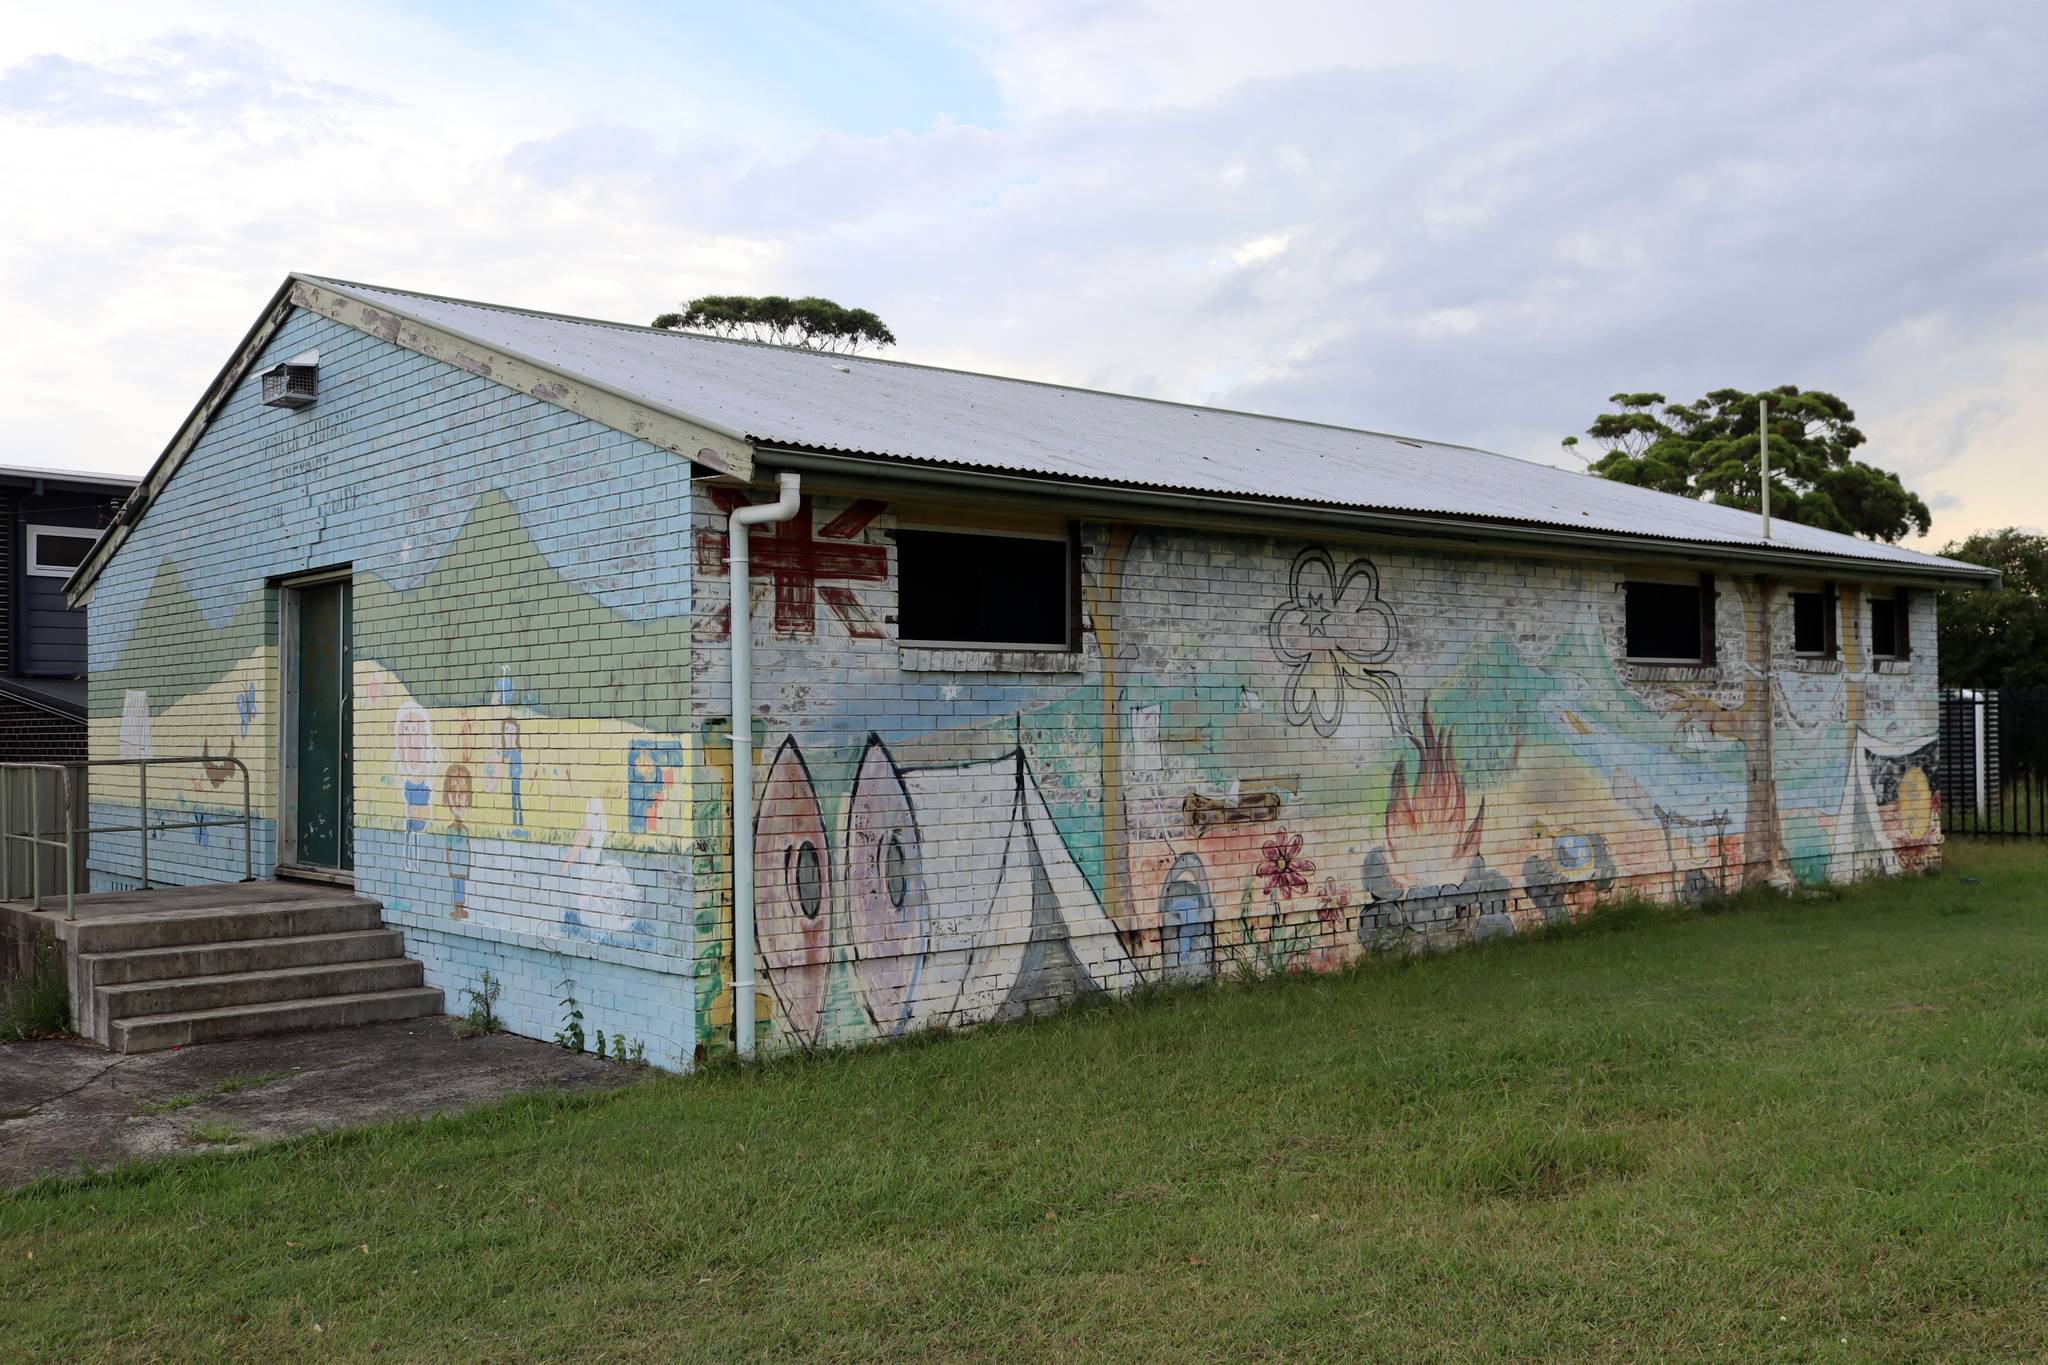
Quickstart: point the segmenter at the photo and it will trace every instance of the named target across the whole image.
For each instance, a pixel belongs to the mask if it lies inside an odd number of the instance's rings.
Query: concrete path
[[[218,1135],[230,1128],[247,1142],[450,1111],[534,1090],[607,1088],[625,1084],[647,1073],[510,1034],[458,1041],[449,1032],[447,1018],[432,1017],[325,1031],[197,1045],[164,1052],[118,1055],[75,1040],[0,1044],[0,1189],[45,1176],[74,1174],[85,1162],[102,1170],[129,1160],[232,1147],[194,1142],[196,1128]]]

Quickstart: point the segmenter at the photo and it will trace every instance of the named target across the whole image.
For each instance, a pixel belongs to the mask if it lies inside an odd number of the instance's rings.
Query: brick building
[[[0,762],[50,762],[83,759],[86,745],[86,625],[84,612],[68,605],[63,585],[135,483],[133,479],[88,473],[0,465]]]
[[[669,1067],[754,1029],[762,1047],[838,1043],[1017,1014],[1149,980],[1334,966],[1364,953],[1441,946],[1564,920],[1621,891],[1698,899],[1754,880],[1788,885],[1924,867],[1939,857],[1933,588],[1984,582],[1981,568],[1692,502],[1456,446],[887,362],[708,339],[297,276],[288,280],[88,563],[93,753],[235,755],[256,773],[260,868],[354,879],[451,996],[491,970],[514,1030],[549,1037],[571,993],[591,1027],[638,1041]],[[199,828],[155,841],[155,876],[194,881],[240,875],[240,830]],[[775,503],[748,535],[747,635],[734,653],[728,518],[739,507]],[[95,884],[118,887],[137,873],[134,837],[94,842]],[[110,777],[91,793],[101,823],[132,823],[134,792]],[[224,810],[229,791],[204,773],[176,793],[187,810]],[[734,745],[731,680],[751,686],[747,745]]]

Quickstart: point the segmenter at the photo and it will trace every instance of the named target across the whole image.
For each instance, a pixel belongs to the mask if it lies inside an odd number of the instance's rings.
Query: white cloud
[[[1859,408],[1876,458],[1940,499],[1935,538],[2014,520],[2048,523],[2048,490],[2019,470],[2048,411],[2038,300],[2048,281],[2037,225],[2048,211],[2048,96],[2038,79],[2048,5],[1631,6],[1621,21],[1597,21],[1593,5],[1388,7],[1225,3],[1024,3],[994,11],[901,3],[946,17],[994,71],[1010,115],[996,126],[942,121],[925,131],[858,137],[786,108],[774,88],[624,7],[510,10],[486,32],[463,33],[402,8],[300,10],[280,29],[274,7],[194,3],[168,29],[150,6],[35,7],[0,38],[0,154],[14,191],[0,200],[0,400],[12,417],[0,460],[138,469],[151,459],[282,274],[292,267],[633,321],[710,290],[819,292],[878,310],[905,339],[903,357],[1407,431],[1547,458],[1618,389],[1798,383],[1837,390]],[[105,398],[109,357],[123,359],[122,401]]]
[[[1291,239],[1290,234],[1282,232],[1264,233],[1249,239],[1232,248],[1229,253],[1231,260],[1240,268],[1272,261],[1286,251]]]

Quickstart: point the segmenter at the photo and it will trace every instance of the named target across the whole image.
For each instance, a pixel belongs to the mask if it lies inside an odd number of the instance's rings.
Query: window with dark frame
[[[1702,575],[1697,583],[1682,583],[1630,580],[1625,583],[1625,649],[1627,658],[1634,662],[1678,664],[1713,664],[1714,594],[1712,575]]]
[[[1836,657],[1838,648],[1836,634],[1836,595],[1833,584],[1829,583],[1816,590],[1795,590],[1790,594],[1793,610],[1793,653],[1798,657],[1824,659]]]
[[[98,533],[91,529],[64,527],[28,526],[27,531],[27,553],[24,564],[25,573],[33,576],[69,578],[87,556],[98,539]]]
[[[899,527],[896,536],[898,555],[898,639],[902,644],[950,647],[1072,649],[1076,566],[1070,538]]]
[[[1870,635],[1870,651],[1874,660],[1910,660],[1909,595],[1907,589],[1899,589],[1890,597],[1873,597],[1869,599]]]

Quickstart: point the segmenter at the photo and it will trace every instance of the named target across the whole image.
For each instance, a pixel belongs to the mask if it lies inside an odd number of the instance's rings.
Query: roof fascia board
[[[851,487],[871,490],[891,484],[922,491],[948,484],[964,492],[1002,490],[1007,494],[1070,504],[1080,502],[1112,510],[1129,520],[1154,524],[1242,530],[1249,525],[1326,536],[1337,526],[1421,545],[1451,544],[1551,558],[1592,555],[1620,562],[1661,560],[1708,568],[1736,564],[1885,583],[1894,582],[1956,588],[1997,587],[2002,580],[1994,569],[1965,572],[1793,550],[1776,551],[1714,542],[1676,541],[1604,532],[1493,523],[1424,514],[1371,511],[1164,489],[1133,489],[1071,482],[1011,473],[908,464],[892,460],[797,450],[764,444],[757,448],[757,465],[762,470],[783,468],[849,478]]]
[[[128,495],[116,517],[65,585],[66,600],[74,607],[88,607],[97,578],[198,441],[226,399],[290,313],[290,281],[289,277],[277,290],[152,466]]]
[[[754,447],[741,434],[650,403],[610,387],[494,345],[472,335],[358,298],[331,283],[294,275],[291,282],[292,302],[357,330],[523,392],[737,478],[751,478]]]

